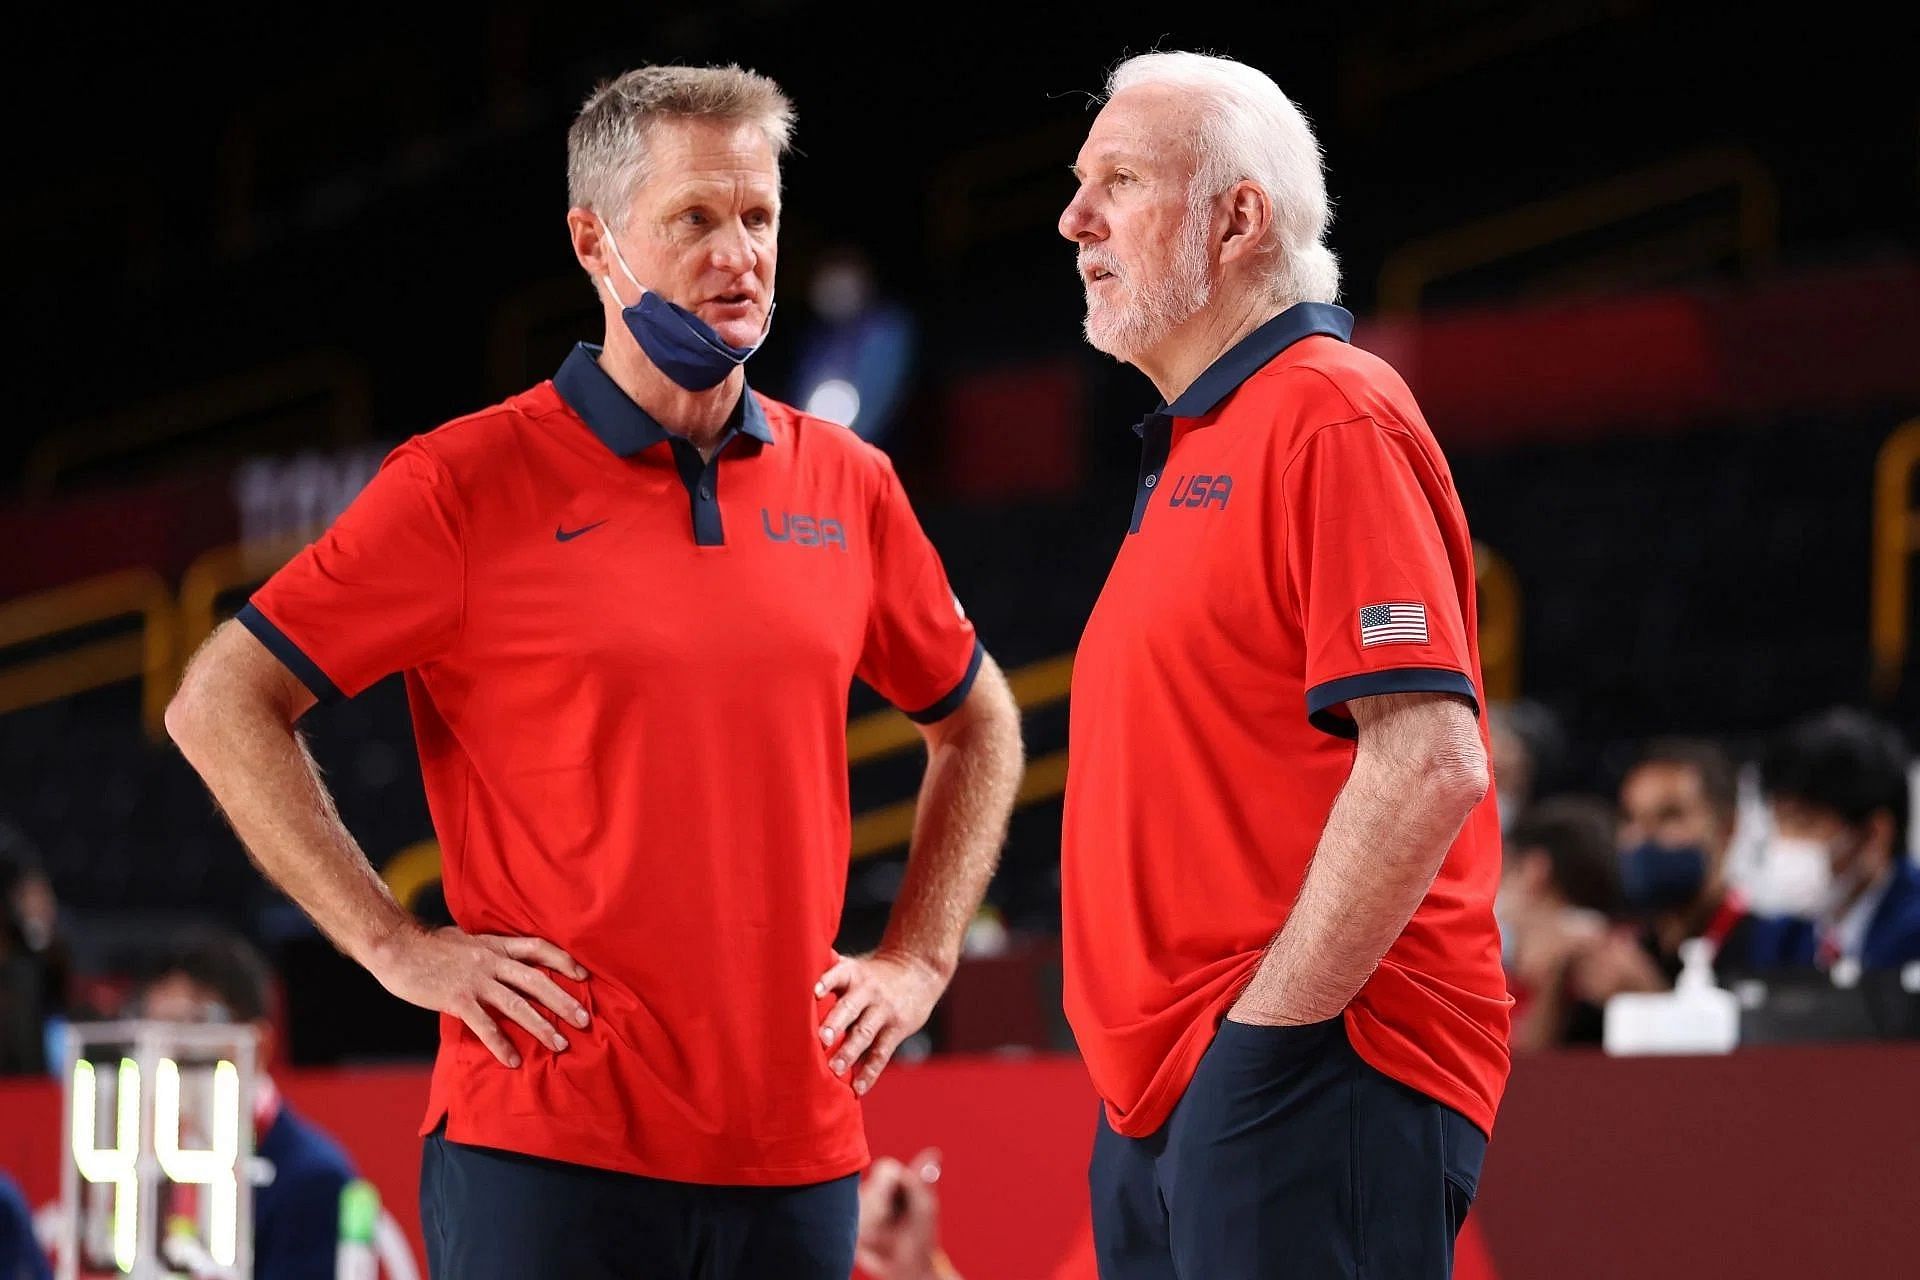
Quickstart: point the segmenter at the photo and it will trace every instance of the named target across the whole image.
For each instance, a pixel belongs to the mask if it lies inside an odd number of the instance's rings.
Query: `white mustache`
[[[1083,279],[1088,268],[1107,272],[1118,278],[1124,278],[1119,262],[1113,256],[1097,251],[1089,251],[1082,254],[1077,261],[1077,270]]]

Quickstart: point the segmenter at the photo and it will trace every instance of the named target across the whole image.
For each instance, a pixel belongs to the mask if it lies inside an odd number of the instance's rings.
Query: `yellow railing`
[[[213,631],[219,620],[219,602],[224,595],[239,588],[261,583],[296,554],[311,537],[309,531],[229,545],[205,552],[190,565],[182,577],[178,603],[179,651],[183,664]]]
[[[848,752],[850,765],[865,762],[908,748],[921,740],[916,726],[898,711],[886,710],[863,716],[848,725]],[[862,813],[853,820],[851,848],[854,859],[870,856],[910,842],[917,803],[909,799]],[[1066,654],[1034,663],[1007,674],[1009,685],[1022,711],[1032,711],[1063,701],[1069,692],[1074,655]],[[1029,761],[1018,797],[1021,805],[1060,795],[1064,789],[1067,753],[1063,750]]]
[[[143,717],[151,731],[158,728],[170,692],[175,656],[175,633],[172,597],[161,577],[151,569],[139,568],[119,571],[0,603],[0,651],[134,616],[141,618],[140,633],[87,640],[63,652],[31,657],[0,672],[0,714],[46,703],[128,679],[143,678]]]
[[[416,899],[422,890],[441,877],[441,848],[436,838],[428,838],[403,848],[388,859],[381,869],[381,873],[396,901],[409,910],[416,910]]]
[[[136,678],[142,681],[142,720],[147,733],[157,739],[164,733],[163,716],[184,664],[217,625],[221,595],[265,579],[303,545],[305,535],[290,536],[216,548],[196,559],[184,573],[177,599],[158,573],[149,568],[122,570],[0,603],[0,651],[38,642],[57,642],[64,636],[134,615],[141,619],[140,633],[87,639],[70,648],[21,660],[0,659],[0,715]]]
[[[1378,278],[1378,304],[1383,313],[1416,311],[1426,290],[1438,281],[1723,190],[1735,193],[1735,211],[1730,233],[1709,237],[1711,252],[1730,252],[1750,271],[1771,261],[1778,240],[1779,194],[1774,178],[1754,155],[1742,149],[1715,149],[1689,155],[1483,219],[1405,245],[1385,260]]]
[[[1913,478],[1920,461],[1920,417],[1895,428],[1881,448],[1876,461],[1870,615],[1871,686],[1875,698],[1885,701],[1898,692],[1908,657],[1911,630],[1910,559],[1920,548],[1920,512],[1913,503]]]
[[[1510,564],[1490,547],[1476,540],[1474,550],[1479,606],[1479,643],[1486,697],[1493,702],[1511,701],[1518,696],[1521,646],[1521,596],[1518,580]]]

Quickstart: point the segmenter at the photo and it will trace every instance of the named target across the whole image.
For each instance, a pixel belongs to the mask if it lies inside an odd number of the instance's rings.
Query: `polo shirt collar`
[[[552,380],[560,396],[612,453],[625,458],[676,437],[630,398],[599,365],[600,346],[583,342],[576,344]],[[760,404],[749,388],[743,387],[740,400],[730,417],[725,435],[736,430],[764,444],[774,444],[774,437]]]
[[[1315,335],[1332,336],[1343,342],[1351,341],[1353,315],[1344,308],[1331,303],[1303,302],[1291,306],[1260,326],[1213,362],[1172,404],[1162,403],[1155,414],[1172,418],[1195,419],[1211,413],[1225,398],[1287,348],[1302,339]],[[1134,430],[1144,434],[1144,422]]]

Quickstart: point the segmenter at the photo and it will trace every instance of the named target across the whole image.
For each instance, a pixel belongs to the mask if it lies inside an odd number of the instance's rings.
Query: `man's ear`
[[[566,214],[570,240],[578,262],[596,281],[613,270],[612,257],[606,246],[606,235],[604,225],[598,215],[585,208],[573,207]]]
[[[1220,238],[1221,261],[1225,263],[1246,259],[1260,252],[1273,221],[1273,207],[1267,193],[1255,183],[1243,180],[1228,190],[1222,198],[1226,204],[1226,224]]]

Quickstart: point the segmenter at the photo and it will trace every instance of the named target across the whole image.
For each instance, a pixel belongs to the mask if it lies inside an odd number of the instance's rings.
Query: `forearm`
[[[905,878],[891,915],[881,948],[923,958],[946,976],[955,967],[967,925],[978,908],[996,866],[1022,769],[1018,714],[1009,696],[1001,695],[988,714],[930,741],[928,765],[919,795],[915,825]]]
[[[1423,742],[1410,751],[1369,750],[1364,738],[1351,775],[1333,807],[1299,896],[1241,999],[1244,1007],[1274,1021],[1311,1022],[1335,1016],[1351,1002],[1405,927],[1486,786],[1484,765],[1476,744],[1456,749],[1443,740]]]
[[[367,965],[382,943],[413,924],[345,828],[304,743],[283,712],[236,692],[203,687],[177,700],[167,723],[184,755],[201,776],[242,843],[263,874],[291,898],[344,953]]]

